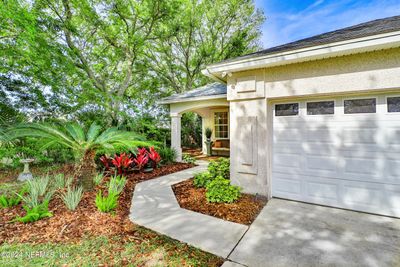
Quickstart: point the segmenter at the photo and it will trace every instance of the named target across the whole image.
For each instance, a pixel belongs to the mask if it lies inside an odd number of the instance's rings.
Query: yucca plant
[[[64,193],[63,193],[61,197],[64,203],[69,210],[75,210],[79,203],[80,203],[83,193],[83,189],[80,185],[79,187],[68,187],[67,191]]]
[[[94,184],[97,186],[101,184],[104,178],[103,174],[99,173],[97,174],[93,177]]]
[[[71,177],[64,177],[66,176],[62,173],[58,173],[60,174],[55,175],[52,180],[52,183],[56,190],[57,189],[66,188],[70,186],[72,183],[73,178]]]
[[[115,176],[110,179],[108,192],[109,194],[113,194],[117,195],[121,193],[126,183],[126,178],[122,176]]]
[[[102,131],[101,127],[94,122],[87,130],[77,123],[68,123],[64,125],[53,125],[38,123],[25,123],[17,126],[8,132],[13,139],[24,137],[34,137],[42,140],[45,144],[44,148],[56,144],[69,148],[73,151],[77,162],[76,171],[74,177],[77,182],[82,185],[85,190],[89,190],[93,189],[93,178],[96,174],[95,154],[98,149],[111,149],[117,146],[135,147],[138,144],[143,145],[144,139],[139,135],[131,132],[121,131],[114,127]]]

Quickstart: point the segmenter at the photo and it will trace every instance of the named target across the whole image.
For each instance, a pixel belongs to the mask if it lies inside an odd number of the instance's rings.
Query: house
[[[348,209],[400,217],[400,16],[372,21],[279,46],[207,66],[203,73],[217,82],[180,95],[175,95],[161,101],[171,107],[172,146],[181,154],[180,141],[180,117],[183,112],[194,111],[203,117],[203,129],[210,126],[213,130],[213,140],[230,153],[232,183],[241,186],[245,192]]]

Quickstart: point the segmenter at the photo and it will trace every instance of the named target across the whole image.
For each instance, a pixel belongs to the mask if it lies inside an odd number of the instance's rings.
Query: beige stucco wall
[[[230,102],[231,138],[231,170],[232,182],[241,186],[245,192],[258,193],[269,196],[271,175],[272,135],[272,106],[271,101],[282,98],[319,96],[336,94],[340,95],[352,93],[365,93],[381,91],[400,91],[400,48],[385,50],[306,62],[302,63],[235,73],[228,77],[228,98]],[[254,157],[254,150],[258,152]],[[255,137],[253,131],[257,132]]]

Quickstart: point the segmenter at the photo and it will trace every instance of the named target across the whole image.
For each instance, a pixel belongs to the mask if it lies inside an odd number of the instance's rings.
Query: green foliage
[[[17,205],[21,202],[21,198],[17,195],[18,196],[12,196],[0,195],[0,208],[7,208],[12,207]]]
[[[177,154],[175,150],[172,148],[164,146],[158,149],[158,152],[162,160],[161,163],[164,164],[170,164],[176,161]]]
[[[193,157],[187,154],[183,154],[183,162],[193,164],[196,162],[196,159]]]
[[[205,135],[207,139],[210,139],[212,135],[212,131],[213,132],[211,128],[207,127],[205,130]]]
[[[193,183],[195,187],[200,188],[205,188],[211,181],[215,179],[209,172],[205,172],[197,174],[194,177]]]
[[[181,131],[182,141],[182,146],[187,147],[193,148],[197,148],[202,146],[202,137],[201,133],[202,129],[202,124],[201,117],[195,113],[193,112],[187,112],[182,115],[181,122],[182,127]]]
[[[49,188],[49,183],[50,177],[48,175],[37,178],[32,179],[26,181],[26,190],[27,194],[18,194],[21,198],[25,205],[31,209],[39,205],[40,205],[41,200],[49,202],[54,193],[53,189]]]
[[[67,191],[64,193],[63,193],[61,197],[64,203],[68,209],[72,211],[76,209],[76,208],[80,202],[83,194],[83,188],[79,186],[80,187],[68,187]]]
[[[241,196],[240,190],[241,192],[240,187],[236,186],[230,185],[230,180],[222,178],[220,175],[213,180],[209,183],[207,184],[206,189],[206,197],[208,202],[217,203],[231,203],[235,201]]]
[[[93,177],[94,184],[97,186],[101,184],[104,178],[104,177],[102,173],[99,173]]]
[[[63,173],[59,173],[59,174],[54,175],[51,182],[54,188],[56,189],[60,189],[69,187],[72,183],[73,181],[73,177],[65,177]]]
[[[95,203],[99,211],[104,212],[109,212],[117,208],[118,202],[118,195],[114,194],[108,194],[107,196],[103,196],[102,192],[101,190],[97,193]]]
[[[126,178],[122,176],[112,176],[110,180],[108,189],[108,193],[114,195],[118,195],[122,192],[124,187],[126,183]]]
[[[220,158],[218,159],[210,162],[208,166],[208,170],[213,177],[221,176],[226,179],[230,179],[230,159],[228,158]]]
[[[53,215],[48,209],[48,201],[44,201],[44,202],[33,207],[25,206],[24,207],[26,214],[24,217],[17,217],[13,220],[16,221],[26,223],[34,222],[44,218],[53,216]]]

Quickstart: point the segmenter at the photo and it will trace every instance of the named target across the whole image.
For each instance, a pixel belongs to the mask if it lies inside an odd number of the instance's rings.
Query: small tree
[[[25,137],[34,137],[40,139],[44,142],[46,147],[56,144],[72,149],[76,160],[75,181],[82,185],[86,191],[93,189],[93,178],[96,174],[96,167],[95,160],[96,150],[113,148],[117,145],[134,146],[145,143],[142,137],[134,133],[120,130],[114,127],[103,131],[101,127],[94,123],[85,131],[83,127],[76,123],[69,123],[65,125],[52,125],[36,123],[25,123],[14,127],[10,132],[10,136],[14,139]]]

